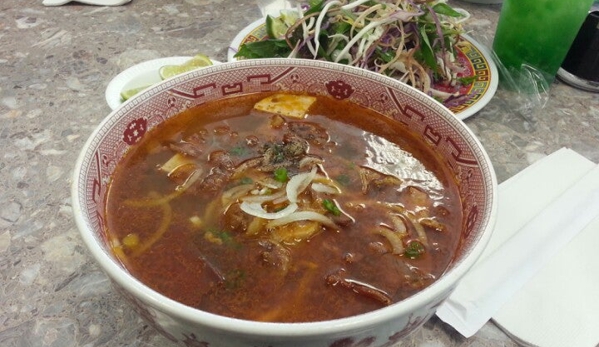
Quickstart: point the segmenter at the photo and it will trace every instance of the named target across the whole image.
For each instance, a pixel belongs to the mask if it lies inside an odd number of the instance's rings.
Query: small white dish
[[[168,65],[175,65],[182,64],[193,57],[187,56],[176,56],[156,59],[143,62],[133,66],[121,72],[110,81],[106,89],[105,94],[106,101],[112,110],[116,109],[122,104],[121,93],[124,90],[152,85],[162,81],[158,70],[163,66]],[[212,59],[213,64],[218,64],[219,62]]]

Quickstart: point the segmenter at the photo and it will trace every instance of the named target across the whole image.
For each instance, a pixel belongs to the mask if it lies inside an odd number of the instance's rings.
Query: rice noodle
[[[157,230],[144,242],[134,249],[132,256],[136,257],[142,254],[147,250],[163,236],[167,231],[172,219],[172,210],[171,206],[167,203],[161,205],[163,212],[163,216],[160,224]]]
[[[120,241],[117,237],[114,236],[110,238],[109,244],[113,252],[120,262],[124,265],[129,266],[129,262],[123,250],[123,246]]]
[[[281,190],[273,194],[255,195],[248,195],[240,197],[240,200],[245,201],[251,203],[262,203],[276,200],[280,198],[284,197],[286,192],[283,190]]]
[[[312,189],[317,192],[329,194],[339,194],[340,190],[336,187],[334,187],[329,185],[316,182],[313,182],[311,186]]]
[[[246,184],[242,185],[239,185],[229,189],[222,194],[221,200],[223,204],[223,205],[227,205],[232,202],[245,195],[253,188],[253,184]]]
[[[185,181],[184,183],[176,187],[174,192],[163,196],[159,196],[156,192],[151,192],[148,195],[150,199],[145,198],[143,199],[133,199],[125,200],[124,203],[129,206],[138,207],[151,207],[163,205],[169,203],[173,199],[179,196],[183,193],[190,187],[199,180],[203,170],[195,169]]]
[[[270,229],[276,227],[299,221],[308,220],[315,221],[320,223],[328,227],[338,229],[337,225],[329,218],[317,212],[313,211],[299,211],[290,214],[286,216],[272,221],[265,226]]]
[[[302,169],[307,166],[310,165],[322,164],[324,162],[321,158],[314,156],[310,156],[308,155],[301,159],[298,164],[300,168],[301,169]]]
[[[280,189],[283,185],[283,183],[271,178],[263,178],[258,181],[259,184],[265,187],[272,189]]]
[[[271,220],[282,218],[291,214],[296,211],[298,207],[297,203],[291,203],[285,208],[279,211],[275,212],[267,212],[261,205],[261,204],[256,202],[252,203],[245,201],[243,201],[240,205],[241,210],[248,214],[253,216]]]
[[[199,169],[195,169],[185,181],[182,185],[177,186],[175,189],[177,192],[182,193],[188,189],[191,186],[198,181],[203,171]]]

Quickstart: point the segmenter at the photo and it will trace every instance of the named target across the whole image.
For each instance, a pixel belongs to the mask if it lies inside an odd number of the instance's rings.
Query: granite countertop
[[[0,346],[170,346],[169,342],[142,321],[113,290],[109,281],[89,255],[78,234],[72,214],[70,195],[71,172],[80,149],[91,132],[110,111],[104,99],[105,87],[115,75],[134,64],[151,59],[176,55],[187,56],[201,52],[225,62],[228,44],[240,30],[262,15],[253,0],[137,0],[120,7],[98,7],[75,4],[51,8],[42,6],[41,0],[1,0],[0,5],[0,227]],[[595,162],[599,162],[599,98],[596,94],[580,91],[557,81],[552,85],[546,106],[526,120],[514,111],[515,94],[501,89],[485,108],[465,121],[479,138],[491,157],[500,183],[540,158],[564,146],[571,148]],[[517,346],[490,322],[472,338],[466,339],[434,317],[399,346]],[[479,5],[451,0],[453,6],[466,8],[472,15],[468,27],[472,36],[483,44],[491,43],[500,5]]]

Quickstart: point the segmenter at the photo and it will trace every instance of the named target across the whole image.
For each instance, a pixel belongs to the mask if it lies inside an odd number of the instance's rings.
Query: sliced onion
[[[286,195],[285,195],[281,196],[281,197],[274,200],[272,200],[272,203],[276,205],[277,204],[279,204],[284,203],[288,201],[288,199]]]
[[[331,179],[326,175],[325,175],[318,173],[317,173],[314,179],[315,181],[330,182],[332,184],[333,184]]]
[[[137,207],[141,207],[160,206],[168,203],[172,200],[178,197],[184,193],[184,192],[201,178],[202,170],[196,169],[190,174],[183,184],[176,186],[174,192],[171,193],[164,196],[161,196],[154,192],[153,195],[151,191],[148,195],[148,198],[140,199],[129,199],[124,202],[127,205]]]
[[[312,181],[316,175],[316,167],[313,167],[311,171],[306,173],[301,173],[296,175],[292,177],[287,184],[286,189],[287,197],[291,203],[296,203],[298,195],[302,193],[309,185]]]
[[[329,194],[339,194],[340,192],[337,188],[329,185],[316,182],[313,182],[311,186],[312,189],[317,192]]]
[[[258,180],[258,183],[263,186],[272,189],[280,189],[283,185],[283,183],[275,180],[271,178],[265,178]]]
[[[300,169],[302,169],[307,166],[310,165],[314,165],[321,164],[324,162],[321,158],[314,156],[306,156],[300,160],[298,164],[299,164]]]
[[[393,224],[395,231],[399,233],[399,234],[403,236],[407,235],[407,228],[405,223],[403,219],[399,216],[394,214],[390,214],[390,218]]]
[[[246,184],[242,185],[236,186],[224,192],[223,192],[221,200],[223,204],[223,205],[227,205],[231,202],[236,200],[241,197],[245,195],[253,188],[253,184]]]
[[[234,169],[233,173],[232,178],[238,178],[246,174],[247,174],[248,170],[255,167],[259,166],[262,162],[262,157],[257,157],[259,158],[252,158],[245,161],[240,164]]]
[[[384,227],[378,227],[375,232],[381,235],[387,239],[391,245],[393,255],[394,254],[403,254],[405,250],[402,239],[400,234],[393,231]]]
[[[262,203],[275,200],[279,198],[284,197],[286,193],[283,189],[273,194],[255,195],[247,195],[240,198],[240,200],[250,202],[250,203],[255,202]]]
[[[290,214],[286,216],[272,221],[267,224],[266,228],[272,228],[288,224],[293,222],[307,220],[315,221],[320,223],[328,227],[338,229],[337,225],[329,218],[319,213],[312,211],[298,211]]]
[[[263,218],[255,217],[248,225],[246,233],[246,235],[253,236],[259,234],[263,227],[266,222]]]
[[[183,184],[176,187],[176,191],[179,193],[183,193],[184,192],[191,186],[200,179],[200,177],[202,174],[202,170],[198,169],[195,169],[188,177]]]
[[[413,226],[417,233],[420,241],[424,246],[428,246],[428,240],[426,232],[423,227],[417,219],[412,213],[406,213],[405,215],[409,220]]]
[[[296,203],[292,203],[285,208],[279,211],[275,212],[266,212],[259,202],[251,202],[243,201],[240,205],[241,210],[248,214],[253,216],[271,220],[278,219],[282,218],[291,214],[297,210],[298,206]]]

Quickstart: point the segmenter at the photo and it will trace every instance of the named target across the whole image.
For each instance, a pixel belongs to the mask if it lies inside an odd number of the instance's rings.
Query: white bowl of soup
[[[233,62],[201,69],[164,81],[127,101],[103,120],[86,143],[76,165],[72,193],[76,222],[89,251],[120,292],[150,324],[174,342],[186,345],[266,347],[271,346],[392,346],[427,321],[483,251],[495,222],[496,178],[486,151],[465,124],[434,99],[391,78],[337,64],[310,60],[270,59]]]

